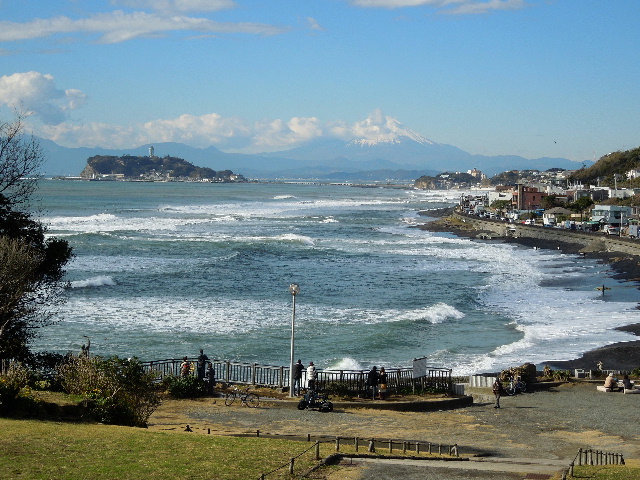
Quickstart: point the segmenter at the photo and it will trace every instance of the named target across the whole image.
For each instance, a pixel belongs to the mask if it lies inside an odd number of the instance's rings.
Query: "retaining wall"
[[[522,237],[561,242],[580,245],[584,250],[607,252],[618,252],[636,256],[640,256],[640,240],[605,234],[601,232],[585,232],[563,229],[503,222],[459,214],[453,215],[467,224],[471,224],[474,230],[490,232],[497,237]]]

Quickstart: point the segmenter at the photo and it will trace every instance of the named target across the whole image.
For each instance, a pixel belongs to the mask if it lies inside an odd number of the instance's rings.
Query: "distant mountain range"
[[[348,142],[332,139],[319,139],[305,146],[278,152],[258,154],[246,154],[226,153],[212,146],[205,148],[197,148],[178,143],[154,143],[130,149],[78,148],[63,147],[49,140],[39,139],[46,156],[42,172],[47,175],[78,176],[86,165],[88,158],[95,155],[106,155],[121,156],[126,154],[140,156],[149,155],[149,147],[153,146],[155,155],[161,157],[168,155],[186,160],[197,166],[220,170],[231,170],[252,179],[312,179],[336,181],[354,181],[359,180],[378,181],[413,180],[423,175],[434,175],[447,171],[466,171],[476,168],[489,176],[506,171],[534,169],[543,171],[552,168],[573,170],[590,165],[594,162],[576,162],[563,158],[548,158],[528,159],[515,155],[493,156],[473,155],[454,146],[433,142],[396,122],[386,125],[386,130],[376,138],[358,138]]]

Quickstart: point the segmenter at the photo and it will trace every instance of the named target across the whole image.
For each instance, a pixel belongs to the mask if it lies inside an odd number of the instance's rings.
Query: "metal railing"
[[[289,387],[289,367],[214,359],[210,359],[215,373],[216,381],[231,384],[240,384],[278,388]],[[394,391],[402,389],[436,389],[451,392],[452,384],[451,369],[428,368],[423,376],[414,378],[412,368],[386,369],[387,377],[387,389]],[[322,391],[334,384],[339,384],[340,388],[352,392],[361,393],[367,390],[367,370],[317,370],[316,387]],[[183,359],[166,359],[142,362],[145,371],[155,373],[158,381],[168,376],[179,376]],[[196,357],[186,359],[192,365],[191,374],[195,374],[197,361]],[[307,370],[303,370],[302,384],[306,385]]]

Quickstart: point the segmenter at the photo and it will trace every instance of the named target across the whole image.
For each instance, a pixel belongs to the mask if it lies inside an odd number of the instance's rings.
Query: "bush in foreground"
[[[145,373],[138,359],[121,359],[117,357],[105,358],[82,355],[69,357],[66,362],[60,367],[58,373],[62,385],[67,393],[83,397],[90,408],[95,419],[104,423],[132,426],[145,426],[148,419],[159,404],[160,400],[154,384],[154,374]]]

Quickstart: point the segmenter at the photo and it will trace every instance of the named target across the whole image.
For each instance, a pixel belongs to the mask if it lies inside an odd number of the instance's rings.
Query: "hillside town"
[[[576,177],[576,171],[554,169],[542,172],[534,170],[504,172],[489,180],[478,168],[464,173],[459,172],[442,174],[435,177],[422,177],[415,182],[415,188],[467,189],[475,193],[461,195],[459,207],[463,213],[489,219],[552,228],[564,228],[573,230],[596,231],[607,234],[637,238],[640,213],[639,189],[625,185],[640,177],[640,169],[631,169],[624,174],[613,174],[613,186],[599,182],[595,184],[579,181]],[[506,180],[505,184],[493,184],[497,178]]]

